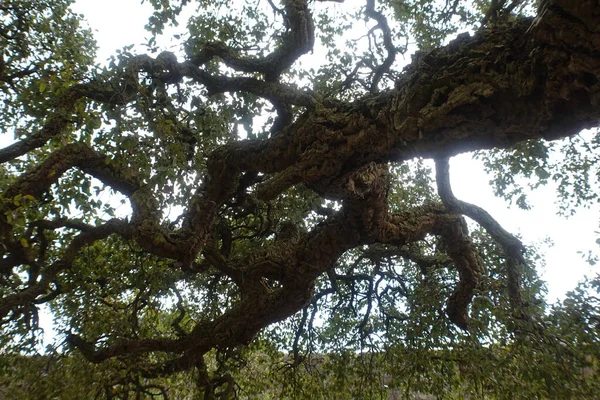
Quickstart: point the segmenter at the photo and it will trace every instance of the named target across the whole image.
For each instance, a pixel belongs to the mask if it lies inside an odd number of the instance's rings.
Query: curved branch
[[[210,74],[189,62],[180,64],[180,72],[181,74],[192,78],[198,82],[205,85],[210,95],[228,92],[247,92],[266,99],[275,104],[279,103],[309,107],[313,108],[316,104],[316,98],[311,94],[280,83],[268,81],[263,81],[255,78],[245,77],[234,77],[216,76]]]
[[[382,32],[384,42],[384,46],[387,53],[386,58],[383,63],[376,68],[371,84],[370,92],[375,94],[378,90],[378,86],[384,74],[387,73],[394,62],[397,52],[392,40],[392,35],[386,17],[379,11],[375,11],[375,0],[367,0],[367,4],[365,13],[367,17],[375,19],[377,22],[376,28],[379,28]]]
[[[222,43],[210,43],[198,54],[192,57],[192,62],[197,66],[203,65],[214,57],[220,57],[228,67],[243,72],[264,74],[267,82],[277,81],[281,73],[291,66],[298,58],[313,49],[314,43],[314,23],[309,9],[307,0],[284,0],[284,16],[288,31],[281,36],[282,43],[273,52],[262,58],[254,57],[240,57],[238,52]]]
[[[134,98],[138,89],[126,83],[131,80],[127,72],[120,74],[108,81],[102,81],[102,77],[87,83],[76,84],[69,88],[55,101],[54,110],[43,127],[26,138],[10,145],[0,150],[0,163],[11,161],[29,152],[45,145],[51,138],[60,136],[74,120],[73,116],[75,112],[77,102],[83,98],[94,100],[104,103],[118,105],[126,104]]]
[[[65,250],[62,258],[41,271],[41,279],[20,292],[3,297],[0,301],[0,324],[5,317],[11,312],[18,313],[20,309],[34,303],[39,304],[42,299],[49,301],[55,291],[47,295],[48,289],[59,273],[70,268],[80,250],[85,246],[97,241],[105,238],[114,233],[124,234],[129,228],[129,224],[123,221],[116,219],[112,219],[102,225],[95,227],[90,230],[81,233],[72,240]]]
[[[312,94],[281,83],[249,77],[231,77],[208,73],[192,62],[188,61],[178,63],[175,54],[168,52],[163,52],[155,58],[145,55],[135,56],[128,61],[127,68],[132,74],[142,70],[154,78],[166,83],[179,83],[185,76],[207,87],[209,96],[228,92],[247,92],[266,99],[275,104],[280,103],[310,107],[315,107],[316,99]]]
[[[182,258],[188,249],[186,244],[181,241],[171,232],[160,225],[160,211],[158,207],[158,203],[151,192],[139,182],[126,176],[126,172],[119,169],[106,162],[106,157],[82,143],[72,143],[54,152],[43,162],[33,169],[23,174],[2,193],[4,197],[10,199],[14,198],[18,195],[29,195],[38,198],[54,184],[71,168],[76,167],[106,184],[129,198],[133,209],[132,224],[137,227],[136,232],[129,232],[129,237],[134,236],[139,245],[147,251],[153,254],[168,258]],[[3,203],[3,208],[9,210],[18,207],[14,202]],[[5,237],[9,226],[4,224],[0,226],[1,237]]]
[[[468,318],[467,311],[475,290],[478,285],[483,269],[476,250],[469,237],[465,221],[461,216],[447,211],[438,204],[431,204],[426,206],[420,207],[405,213],[397,213],[390,216],[378,239],[380,243],[402,246],[408,243],[423,239],[428,234],[436,234],[442,236],[448,254],[455,264],[459,274],[459,280],[454,291],[447,302],[447,313],[451,321],[463,329],[468,329]]]
[[[53,137],[60,136],[71,122],[71,116],[74,111],[76,101],[83,97],[83,92],[76,88],[68,91],[65,95],[61,96],[56,102],[54,113],[48,118],[48,122],[39,130],[28,137],[4,148],[0,149],[0,163],[2,163],[13,160],[31,151],[41,147],[47,143]]]
[[[527,266],[523,254],[525,250],[520,240],[502,228],[500,224],[488,213],[480,207],[457,199],[454,195],[451,188],[449,174],[449,158],[442,158],[435,161],[436,169],[436,177],[438,193],[444,204],[449,210],[469,217],[481,225],[503,249],[506,257],[508,288],[511,306],[517,315],[521,315],[523,304],[521,293],[521,270]]]
[[[43,162],[33,169],[21,175],[18,180],[4,191],[3,196],[7,198],[11,198],[19,194],[32,196],[38,198],[52,185],[56,183],[63,174],[71,168],[76,167],[100,180],[107,185],[127,196],[131,196],[139,187],[139,183],[124,177],[121,171],[111,166],[106,161],[106,157],[82,143],[73,143],[55,151]]]

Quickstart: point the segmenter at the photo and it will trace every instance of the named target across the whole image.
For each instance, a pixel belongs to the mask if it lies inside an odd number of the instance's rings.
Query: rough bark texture
[[[132,95],[127,86],[143,70],[166,82],[176,82],[186,77],[207,87],[211,93],[246,91],[269,99],[278,104],[304,106],[306,111],[292,123],[283,120],[270,139],[238,141],[218,148],[208,159],[208,175],[190,200],[181,228],[171,229],[160,224],[158,206],[151,192],[125,172],[110,168],[100,153],[84,144],[71,144],[59,150],[3,190],[4,199],[26,194],[37,198],[68,170],[77,167],[130,198],[134,214],[129,221],[112,221],[96,228],[62,224],[82,231],[58,262],[39,266],[41,279],[33,279],[24,291],[1,299],[0,317],[12,318],[49,293],[55,276],[72,265],[74,257],[83,246],[113,234],[135,241],[145,252],[173,260],[173,268],[202,272],[196,261],[200,255],[239,286],[240,300],[219,318],[198,323],[194,329],[177,338],[155,338],[123,340],[103,348],[72,334],[69,340],[92,362],[101,362],[112,357],[160,352],[169,354],[172,360],[146,372],[150,375],[165,374],[201,365],[203,355],[213,348],[224,349],[247,343],[264,327],[293,315],[311,300],[316,278],[327,271],[345,251],[364,244],[382,243],[400,246],[420,240],[430,233],[442,237],[460,278],[447,306],[448,316],[461,327],[468,328],[468,307],[483,270],[460,214],[468,215],[482,224],[509,253],[511,297],[515,308],[520,307],[518,267],[522,261],[520,244],[481,210],[453,198],[447,179],[447,157],[466,151],[505,147],[534,138],[558,139],[598,125],[600,118],[600,7],[596,1],[547,1],[535,20],[525,19],[495,25],[472,36],[462,35],[444,48],[416,55],[395,88],[342,104],[277,83],[277,76],[312,45],[313,28],[305,1],[288,2],[295,34],[286,43],[298,52],[279,51],[262,61],[241,59],[216,44],[187,62],[141,56],[131,61],[126,75],[106,84],[94,82],[74,87],[43,130],[0,152],[0,161],[11,160],[45,144],[69,123],[63,114],[76,97],[102,102],[127,103]],[[264,202],[273,199],[292,186],[302,184],[324,198],[340,200],[344,208],[308,232],[283,235],[265,249],[258,249],[252,259],[227,258],[210,249],[209,242],[216,233],[215,218],[227,200],[247,189]],[[417,157],[440,159],[437,170],[443,204],[425,205],[398,213],[388,212],[386,163],[403,161]],[[11,202],[4,204],[0,228],[5,256],[0,266],[6,272],[19,265],[36,265],[35,255],[19,241],[5,214],[17,207]],[[217,56],[233,69],[263,73],[266,79],[214,77],[203,71],[202,64]],[[266,177],[255,187],[244,179],[259,173]],[[57,229],[60,224],[38,222],[43,229]],[[120,96],[111,95],[112,87],[120,87]],[[265,278],[277,283],[271,287],[264,284]]]

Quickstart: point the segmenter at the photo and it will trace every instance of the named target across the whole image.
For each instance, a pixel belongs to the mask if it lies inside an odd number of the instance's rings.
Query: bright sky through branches
[[[495,197],[488,182],[490,178],[484,174],[481,163],[470,160],[470,155],[462,155],[452,158],[450,175],[455,194],[459,199],[482,206],[500,222],[505,229],[521,236],[526,245],[537,244],[545,258],[546,267],[540,266],[539,272],[542,278],[547,281],[549,302],[553,302],[557,298],[563,298],[566,291],[570,290],[587,274],[600,272],[599,268],[590,266],[582,256],[590,250],[595,251],[599,248],[596,242],[599,221],[598,208],[582,209],[574,216],[567,219],[556,215],[557,207],[554,203],[555,193],[552,185],[537,190],[529,195],[529,201],[533,206],[532,210],[524,211],[514,207],[509,209],[506,202]],[[99,46],[97,61],[102,63],[118,49],[130,44],[142,45],[149,35],[143,28],[152,10],[148,3],[140,5],[140,0],[107,0],[100,2],[93,0],[79,0],[71,7],[75,12],[83,14],[91,27]],[[159,44],[169,50],[173,50],[176,42],[172,41],[174,32],[169,32]],[[180,30],[185,29],[185,23],[180,23]],[[144,47],[137,47],[137,51],[144,52]],[[548,237],[553,243],[545,243]]]

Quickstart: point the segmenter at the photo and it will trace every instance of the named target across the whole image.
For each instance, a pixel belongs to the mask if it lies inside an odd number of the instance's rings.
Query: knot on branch
[[[386,179],[388,175],[388,171],[386,167],[382,165],[374,163],[371,163],[353,173],[349,176],[343,187],[344,190],[349,196],[353,197],[364,198],[367,194],[379,191],[386,185]]]

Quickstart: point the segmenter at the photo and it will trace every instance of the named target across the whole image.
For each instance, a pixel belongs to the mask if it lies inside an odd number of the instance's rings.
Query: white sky
[[[529,196],[533,209],[526,211],[515,208],[509,209],[506,202],[494,196],[486,175],[481,164],[470,159],[469,155],[461,155],[451,159],[451,178],[454,192],[459,199],[482,206],[496,218],[504,228],[511,232],[520,234],[526,244],[543,242],[548,237],[556,244],[540,246],[546,258],[546,267],[538,272],[547,282],[549,291],[548,298],[551,302],[557,298],[563,298],[566,291],[573,289],[578,281],[587,273],[596,272],[600,269],[590,267],[578,252],[599,249],[595,242],[597,236],[594,232],[598,230],[599,221],[598,208],[579,211],[575,216],[568,219],[556,216],[555,195],[552,187],[546,187],[538,190]],[[93,31],[99,46],[97,61],[102,63],[118,49],[130,44],[141,44],[148,35],[143,29],[152,8],[146,3],[140,6],[140,0],[77,0],[72,8],[76,12],[84,15]],[[173,35],[166,35],[163,45],[168,45]],[[182,22],[180,29],[186,27]]]

